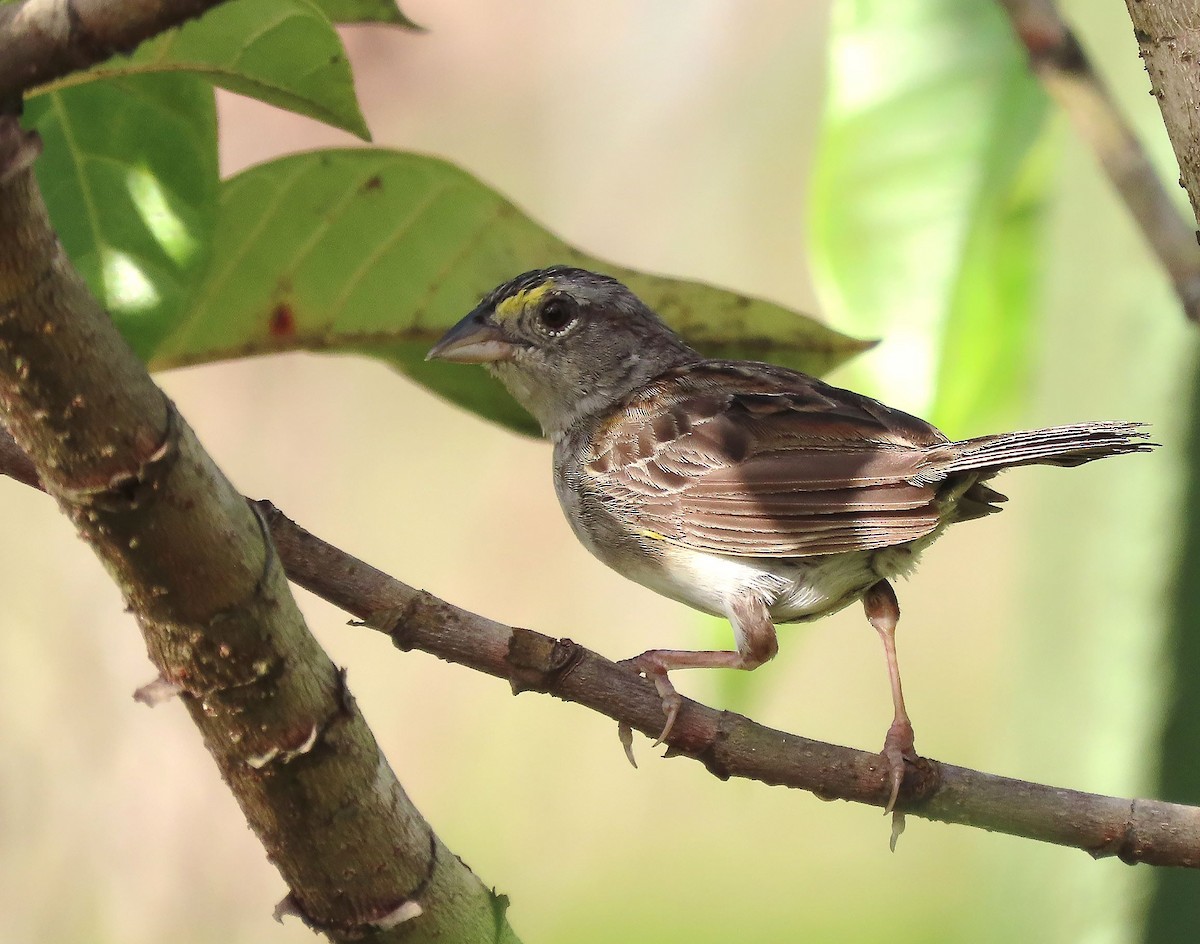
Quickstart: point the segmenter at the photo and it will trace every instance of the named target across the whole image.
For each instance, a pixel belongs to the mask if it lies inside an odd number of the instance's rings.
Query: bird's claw
[[[637,770],[637,764],[633,750],[633,731],[630,725],[625,722],[619,722],[618,727],[618,736],[628,760],[633,767]]]
[[[663,665],[643,655],[622,660],[619,664],[652,681],[662,701],[662,709],[667,718],[663,728],[651,746],[655,747],[666,742],[674,726],[680,711],[683,700],[670,681],[667,670]],[[622,742],[625,745],[625,734],[619,729]],[[631,746],[626,746],[627,757],[631,754]]]
[[[903,811],[895,810],[892,814],[892,825],[889,846],[890,851],[894,853],[896,848],[897,842],[900,836],[904,832],[905,826],[905,815]]]
[[[887,763],[889,780],[891,787],[888,800],[884,809],[885,814],[896,813],[895,808],[905,775],[905,766],[907,762],[915,762],[917,758],[915,747],[914,733],[910,722],[906,719],[898,719],[893,722],[887,734],[881,755]],[[903,819],[898,825],[894,819],[892,845],[894,849],[896,839],[903,828]]]
[[[662,708],[667,720],[661,732],[651,746],[654,747],[666,742],[678,716],[682,703],[682,697],[671,687],[669,692],[664,692],[661,686],[658,686],[659,677],[655,676],[655,681],[662,699]],[[660,678],[670,687],[665,675]]]

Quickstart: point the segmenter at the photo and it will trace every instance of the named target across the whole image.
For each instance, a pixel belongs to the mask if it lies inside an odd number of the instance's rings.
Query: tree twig
[[[99,63],[118,53],[129,53],[145,40],[200,15],[225,0],[37,0],[25,0],[21,3],[0,7],[0,45],[4,46],[0,60],[0,103],[14,103],[23,91]]]
[[[399,648],[421,650],[509,681],[515,691],[539,690],[596,710],[653,738],[662,728],[662,703],[651,682],[573,642],[497,623],[410,587],[306,532],[268,503],[259,502],[291,579],[389,636]],[[928,819],[972,826],[1082,849],[1097,857],[1116,856],[1129,863],[1200,867],[1200,808],[1147,800],[1115,798],[1030,783],[923,759],[915,777],[910,772],[901,795],[905,812]],[[810,791],[825,799],[842,799],[882,807],[888,798],[887,767],[877,755],[777,731],[730,712],[721,712],[686,699],[669,740],[669,754],[697,759],[718,778],[741,777]]]
[[[1117,192],[1126,205],[1167,274],[1189,320],[1200,322],[1200,250],[1193,231],[1177,208],[1142,145],[1072,31],[1062,18],[1054,0],[997,0],[1010,19],[1017,35],[1029,53],[1031,68],[1093,151]],[[1154,4],[1131,3],[1131,7],[1148,7]]]

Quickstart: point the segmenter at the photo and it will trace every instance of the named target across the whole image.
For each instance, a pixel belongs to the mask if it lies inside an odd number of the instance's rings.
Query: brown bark
[[[1159,104],[1181,171],[1180,183],[1188,192],[1196,219],[1200,223],[1200,6],[1193,0],[1125,0],[1151,84],[1152,92]]]
[[[225,0],[48,0],[26,0],[22,3],[0,7],[0,104],[17,102],[25,90],[101,62],[118,53],[129,53],[146,39],[197,16]]]
[[[16,117],[0,115],[0,417],[35,467],[38,478],[112,574],[142,629],[151,658],[168,687],[177,689],[233,794],[291,891],[287,908],[335,939],[492,941],[511,938],[499,901],[438,840],[400,787],[344,684],[344,679],[306,629],[261,519],[224,478],[94,299],[55,238],[32,171],[37,138],[20,130]]]

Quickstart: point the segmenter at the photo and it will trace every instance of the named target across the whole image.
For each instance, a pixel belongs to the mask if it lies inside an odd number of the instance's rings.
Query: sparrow
[[[1091,422],[952,441],[926,421],[803,373],[765,363],[707,358],[684,342],[644,303],[616,279],[579,268],[555,266],[524,273],[495,288],[430,350],[426,359],[485,365],[539,424],[553,445],[553,479],[558,498],[575,536],[601,561],[640,584],[704,612],[729,618],[736,648],[729,651],[647,650],[627,662],[655,684],[667,720],[657,741],[668,741],[682,703],[669,674],[683,668],[756,669],[778,652],[776,624],[813,621],[861,600],[868,621],[882,639],[895,712],[881,752],[887,768],[885,811],[894,810],[908,764],[917,760],[913,728],[905,706],[894,642],[900,608],[891,581],[910,572],[922,553],[949,525],[994,514],[1006,497],[985,484],[1008,467],[1033,464],[1069,466],[1152,448],[1140,422]]]

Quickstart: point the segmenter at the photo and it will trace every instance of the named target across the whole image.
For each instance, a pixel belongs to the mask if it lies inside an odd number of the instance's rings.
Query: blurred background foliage
[[[829,0],[804,4],[530,0],[518,5],[412,0],[403,10],[428,33],[353,26],[335,36],[322,15],[388,21],[390,5],[376,0],[244,0],[224,15],[258,38],[237,63],[248,91],[309,119],[220,92],[215,113],[203,82],[229,70],[211,43],[163,39],[120,72],[42,91],[27,113],[47,138],[39,172],[68,247],[144,356],[163,365],[303,347],[373,353],[404,369],[425,337],[377,337],[397,328],[435,332],[494,282],[553,253],[605,261],[682,322],[706,312],[719,341],[733,291],[760,299],[762,316],[791,340],[883,339],[831,378],[937,420],[951,436],[1095,418],[1150,420],[1162,451],[1072,471],[1020,470],[1000,483],[1013,500],[1004,515],[954,530],[900,591],[902,661],[921,751],[958,764],[1098,792],[1200,802],[1193,575],[1198,569],[1193,470],[1195,343],[1155,262],[1089,155],[1035,83],[999,9],[970,0]],[[341,665],[401,780],[451,847],[513,902],[510,918],[526,941],[745,941],[1183,941],[1200,917],[1200,882],[1192,872],[1159,873],[1052,847],[912,820],[895,856],[886,853],[887,823],[865,810],[751,783],[718,783],[693,765],[650,758],[631,771],[607,721],[416,654],[399,654],[306,595],[311,625]],[[116,592],[47,501],[14,486],[0,489],[0,513],[14,539],[0,544],[7,605],[0,612],[0,660],[16,669],[0,705],[0,734],[13,773],[0,784],[0,867],[13,941],[310,941],[307,929],[270,923],[270,904],[284,893],[178,706],[146,712],[127,697],[151,672]],[[268,496],[309,528],[409,582],[495,618],[578,639],[612,657],[728,639],[728,628],[621,580],[577,548],[554,504],[547,448],[453,407],[362,357],[292,353],[165,372],[159,377],[225,469],[247,494]],[[813,737],[874,749],[889,716],[883,660],[860,612],[848,611],[814,626],[784,628],[779,660],[754,674],[709,672],[679,680],[686,693]],[[416,202],[450,183],[500,220],[481,239],[376,240],[361,216],[338,214],[393,183],[392,156],[370,151],[322,177],[329,160],[280,155],[354,141],[312,116],[405,152]],[[1169,181],[1176,169],[1123,8],[1073,0],[1062,7]],[[482,372],[454,367],[454,379],[420,378],[511,423],[481,390]],[[324,62],[316,81],[293,83],[278,57],[303,52]],[[454,232],[460,202],[412,232]],[[277,46],[290,22],[304,25],[303,47]],[[335,301],[352,314],[350,327],[321,321]],[[188,59],[191,75],[159,75],[172,56]],[[421,300],[397,272],[425,271]],[[322,186],[292,190],[294,167]],[[359,89],[347,94],[343,41]],[[814,312],[832,331],[787,313]]]

